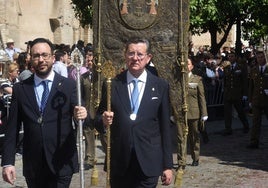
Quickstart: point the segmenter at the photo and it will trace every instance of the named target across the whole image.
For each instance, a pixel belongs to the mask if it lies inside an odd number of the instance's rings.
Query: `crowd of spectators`
[[[224,67],[230,65],[230,61],[228,56],[231,52],[235,52],[234,48],[224,46],[218,54],[212,54],[208,46],[200,46],[196,52],[190,45],[189,50],[189,54],[190,58],[194,61],[195,68],[194,72],[198,75],[202,76],[206,93],[207,106],[214,106],[223,105],[223,94],[224,90],[223,89]],[[237,61],[243,63],[247,68],[249,73],[249,70],[256,65],[256,61],[255,54],[256,50],[253,46],[245,47],[243,45],[241,56],[237,56]]]
[[[231,65],[230,54],[234,53],[235,49],[227,47],[223,47],[220,52],[216,54],[212,54],[207,46],[200,46],[196,53],[193,49],[193,45],[192,42],[188,53],[192,61],[194,69],[191,71],[195,74],[202,77],[205,93],[206,103],[207,107],[224,106],[224,99],[226,71]],[[55,49],[54,53],[55,57],[55,61],[53,66],[53,70],[63,76],[76,80],[77,70],[71,59],[71,53],[76,46],[80,51],[84,58],[82,67],[80,69],[80,73],[83,81],[89,78],[89,84],[85,81],[86,86],[82,85],[82,91],[88,90],[89,92],[91,86],[89,85],[93,77],[94,56],[93,51],[93,45],[90,43],[84,45],[84,41],[79,40],[77,43],[72,45],[60,44],[55,45]],[[0,87],[1,91],[1,109],[0,111],[1,119],[5,119],[7,112],[6,96],[11,96],[12,92],[12,86],[17,82],[27,79],[34,73],[31,65],[29,47],[31,44],[31,40],[25,43],[27,46],[25,51],[15,48],[14,41],[10,38],[6,44],[6,52],[10,59],[7,70],[6,76],[6,80],[2,82]],[[246,67],[248,82],[250,78],[250,70],[257,66],[256,55],[256,50],[253,46],[243,47],[241,55],[236,57],[236,62]],[[92,168],[96,163],[94,149],[94,145],[87,149],[85,159],[88,163],[85,167],[85,169]],[[85,132],[86,144],[92,143],[95,138],[95,133],[91,125],[87,125]],[[251,108],[246,95],[240,98],[243,105],[243,110],[251,114]],[[250,127],[245,119],[241,120],[245,127],[244,132],[247,133],[249,128]],[[90,94],[85,94],[82,92],[82,97],[86,98],[90,98]],[[86,107],[90,110],[89,100]],[[209,118],[213,119],[213,117],[209,114]]]

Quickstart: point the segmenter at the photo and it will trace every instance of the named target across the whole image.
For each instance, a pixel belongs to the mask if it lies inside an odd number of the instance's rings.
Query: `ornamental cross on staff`
[[[81,106],[81,94],[80,71],[80,67],[82,66],[84,58],[82,54],[78,48],[77,47],[72,51],[71,55],[71,59],[77,70],[76,75],[77,94],[78,106]],[[82,120],[80,120],[78,121],[79,133],[79,144],[80,162],[80,187],[83,188],[85,187],[84,180],[84,160],[83,155],[84,157],[83,150],[83,125]]]
[[[106,82],[107,84],[107,111],[111,111],[111,86],[112,82],[111,80],[115,75],[116,74],[115,69],[113,66],[111,61],[108,61],[104,63],[102,69],[103,67],[102,72],[104,76],[107,80]],[[111,147],[111,135],[110,126],[108,126],[107,129],[107,169],[106,186],[108,188],[110,188],[110,163],[111,151],[110,153]]]

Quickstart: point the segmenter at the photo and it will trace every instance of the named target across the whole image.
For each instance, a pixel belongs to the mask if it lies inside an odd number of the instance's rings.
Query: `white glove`
[[[176,123],[175,122],[174,116],[170,116],[170,120],[172,123]]]
[[[243,95],[242,100],[246,101],[248,98],[247,96],[244,96]]]
[[[252,108],[252,103],[249,103],[249,107]]]
[[[264,89],[265,94],[268,95],[268,89]]]
[[[207,121],[208,117],[209,116],[204,116],[200,119],[203,121]]]

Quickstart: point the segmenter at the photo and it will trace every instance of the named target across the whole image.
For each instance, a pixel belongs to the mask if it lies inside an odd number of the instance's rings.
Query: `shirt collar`
[[[34,75],[34,81],[36,86],[37,86],[44,80],[48,80],[52,82],[54,80],[55,72],[53,71],[51,71],[47,78],[43,79],[39,77],[35,74]]]
[[[140,81],[145,83],[147,78],[147,72],[145,69],[142,74],[137,78],[135,78],[128,70],[127,73],[127,83],[129,83],[133,81],[131,80],[138,79]]]
[[[191,77],[192,73],[191,70],[188,74],[188,77]]]

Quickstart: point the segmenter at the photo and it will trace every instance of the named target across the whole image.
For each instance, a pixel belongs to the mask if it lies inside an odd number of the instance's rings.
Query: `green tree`
[[[267,40],[268,34],[268,7],[268,1],[266,0],[253,0],[246,5],[246,11],[244,12],[248,12],[248,15],[250,19],[245,19],[243,23],[242,22],[243,36],[244,38],[251,41],[255,41],[253,43],[259,45],[257,44],[261,41]]]
[[[268,0],[224,0],[226,1],[218,0],[190,0],[190,31],[194,34],[200,34],[204,33],[209,32],[211,36],[211,51],[214,55],[219,51],[222,46],[226,41],[228,36],[231,29],[234,24],[238,24],[238,28],[240,28],[240,24],[242,23],[243,36],[248,36],[247,39],[255,35],[259,37],[265,34],[265,30],[263,30],[267,20],[267,10]],[[241,39],[240,33],[237,33],[237,40],[240,41]],[[263,12],[266,12],[266,18]],[[219,40],[219,34],[222,36]]]
[[[242,34],[244,39],[248,40],[257,41],[264,40],[265,37],[267,37],[268,29],[268,1],[266,0],[196,0],[190,0],[190,30],[192,34],[200,34],[204,33],[209,32],[211,36],[211,51],[214,55],[219,51],[222,46],[226,41],[231,29],[233,25],[241,22],[242,28]],[[88,26],[92,26],[92,16],[93,12],[92,5],[92,0],[72,0],[73,9],[74,9],[76,18],[78,18],[82,27]],[[218,40],[220,33],[221,39]],[[238,40],[240,40],[240,36],[238,35]]]
[[[92,26],[92,17],[93,13],[92,4],[92,0],[72,0],[71,4],[72,4],[75,14],[76,18],[79,20],[82,27],[89,26],[87,25]]]

